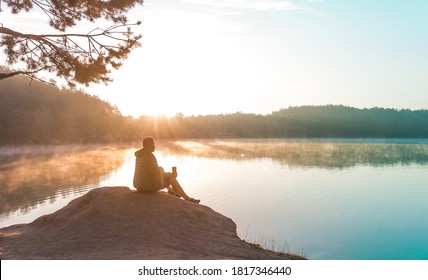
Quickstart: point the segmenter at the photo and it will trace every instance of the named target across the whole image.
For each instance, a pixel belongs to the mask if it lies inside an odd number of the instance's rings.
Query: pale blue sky
[[[428,109],[428,1],[420,0],[397,1],[339,0],[258,0],[146,0],[144,7],[132,11],[133,18],[142,20],[143,47],[132,54],[119,71],[113,73],[114,82],[107,86],[91,86],[87,91],[116,104],[123,113],[137,116],[143,114],[161,114],[172,115],[181,111],[184,115],[240,112],[268,113],[288,106],[334,104],[340,104],[362,108],[373,107]]]

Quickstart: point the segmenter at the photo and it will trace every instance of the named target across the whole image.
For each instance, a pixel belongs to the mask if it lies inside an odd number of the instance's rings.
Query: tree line
[[[30,86],[28,79],[21,77],[14,77],[0,83],[0,144],[18,144],[27,143],[31,144],[58,143],[81,143],[107,141],[110,134],[123,118],[116,107],[103,100],[80,91],[61,90],[54,86],[33,80]]]
[[[184,120],[202,137],[214,137],[219,136],[245,138],[428,138],[428,110],[413,110],[404,109],[400,110],[380,108],[360,109],[339,105],[324,105],[322,106],[302,106],[285,108],[267,115],[262,115],[238,113],[223,115],[189,117]]]
[[[240,113],[198,116],[186,116],[179,114],[171,118],[146,116],[135,118],[128,116],[123,116],[117,107],[99,98],[81,91],[60,89],[34,80],[30,87],[27,78],[15,77],[0,83],[0,144],[6,145],[15,144],[51,144],[74,143],[125,142],[140,141],[146,134],[161,139],[205,138],[405,138],[428,138],[428,110],[388,109],[382,108],[360,109],[339,105],[288,107],[265,115]]]

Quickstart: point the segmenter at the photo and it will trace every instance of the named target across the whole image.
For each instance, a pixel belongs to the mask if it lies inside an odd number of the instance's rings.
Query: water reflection
[[[262,158],[268,158],[290,166],[303,167],[336,168],[343,168],[361,165],[379,166],[400,164],[407,165],[414,163],[424,165],[428,164],[428,142],[421,140],[414,140],[414,142],[408,140],[384,142],[360,142],[356,141],[352,142],[318,141],[281,141],[275,140],[245,141],[241,140],[235,141],[217,141],[207,140],[205,141],[184,141],[168,142],[162,143],[162,150],[166,149],[170,153],[181,155],[208,158],[221,158],[237,160],[244,160]]]
[[[36,209],[54,203],[62,207],[65,198],[82,194],[91,188],[96,187],[106,176],[118,178],[120,185],[127,185],[126,177],[132,183],[133,167],[133,151],[137,147],[125,146],[103,147],[102,146],[51,146],[0,147],[0,222],[10,219],[6,224],[13,224],[9,215],[44,212]],[[279,165],[298,168],[338,170],[360,166],[412,165],[428,165],[428,140],[413,142],[409,141],[375,142],[344,141],[288,140],[188,140],[186,141],[158,141],[158,156],[165,158],[171,158],[175,161],[179,157],[196,160],[194,166],[202,165],[200,159],[210,160],[209,170],[189,171],[188,176],[183,178],[191,181],[182,181],[190,190],[193,185],[207,185],[207,177],[213,170],[220,169],[219,164],[224,164],[211,159],[230,160],[234,162],[245,161],[258,167],[270,160]],[[214,184],[213,194],[218,196],[219,186],[234,187],[222,182]],[[234,186],[242,184],[251,184],[251,182],[242,182],[242,175],[234,181]],[[206,174],[199,182],[195,174]],[[126,171],[117,173],[117,169],[126,167]],[[236,170],[236,174],[242,174],[242,170]],[[183,172],[185,166],[179,165]]]
[[[124,161],[123,150],[111,147],[83,146],[45,146],[31,147],[27,146],[19,148],[1,147],[0,152],[0,215],[4,216],[11,212],[19,210],[23,214],[30,212],[40,204],[47,202],[52,203],[59,197],[65,197],[75,193],[84,192],[88,186],[98,183],[101,176],[105,176],[121,166]]]

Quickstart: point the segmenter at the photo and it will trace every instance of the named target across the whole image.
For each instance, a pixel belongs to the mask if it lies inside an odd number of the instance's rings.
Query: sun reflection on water
[[[252,141],[222,140],[202,140],[198,141],[157,141],[156,156],[159,164],[168,172],[175,165],[178,170],[178,180],[188,194],[201,199],[203,204],[232,219],[237,223],[239,235],[253,241],[270,245],[287,243],[290,249],[298,251],[304,248],[309,258],[366,258],[374,254],[367,249],[363,251],[353,247],[375,242],[377,232],[384,232],[392,242],[398,242],[397,235],[409,234],[419,238],[416,233],[428,230],[428,223],[423,219],[428,213],[424,198],[428,194],[425,186],[428,163],[428,143],[354,143],[281,141],[257,140]],[[124,146],[120,147],[93,147],[89,149],[73,149],[67,152],[20,156],[1,161],[0,187],[1,201],[0,227],[18,223],[27,223],[44,214],[51,213],[91,189],[101,186],[127,186],[131,188],[135,164],[135,147]],[[406,253],[394,252],[398,257],[421,256],[411,252]],[[406,232],[405,228],[419,230],[416,232]],[[381,260],[389,255],[375,255]],[[396,229],[388,233],[389,228]]]

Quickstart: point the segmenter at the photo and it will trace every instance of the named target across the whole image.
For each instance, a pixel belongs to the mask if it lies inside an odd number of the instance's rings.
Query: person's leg
[[[190,197],[186,194],[181,186],[175,177],[171,177],[170,179],[170,183],[173,189],[179,196],[188,201],[195,202],[195,203],[199,203],[201,201],[192,198]]]
[[[166,188],[168,192],[169,193],[173,193],[174,192],[171,186],[167,186]]]
[[[170,177],[171,179],[172,175],[173,174],[164,172],[163,175],[163,185],[167,190],[167,191],[169,194],[179,196],[173,189],[171,186]]]
[[[174,191],[172,187],[170,185],[166,187],[168,194],[180,197],[180,195]]]

